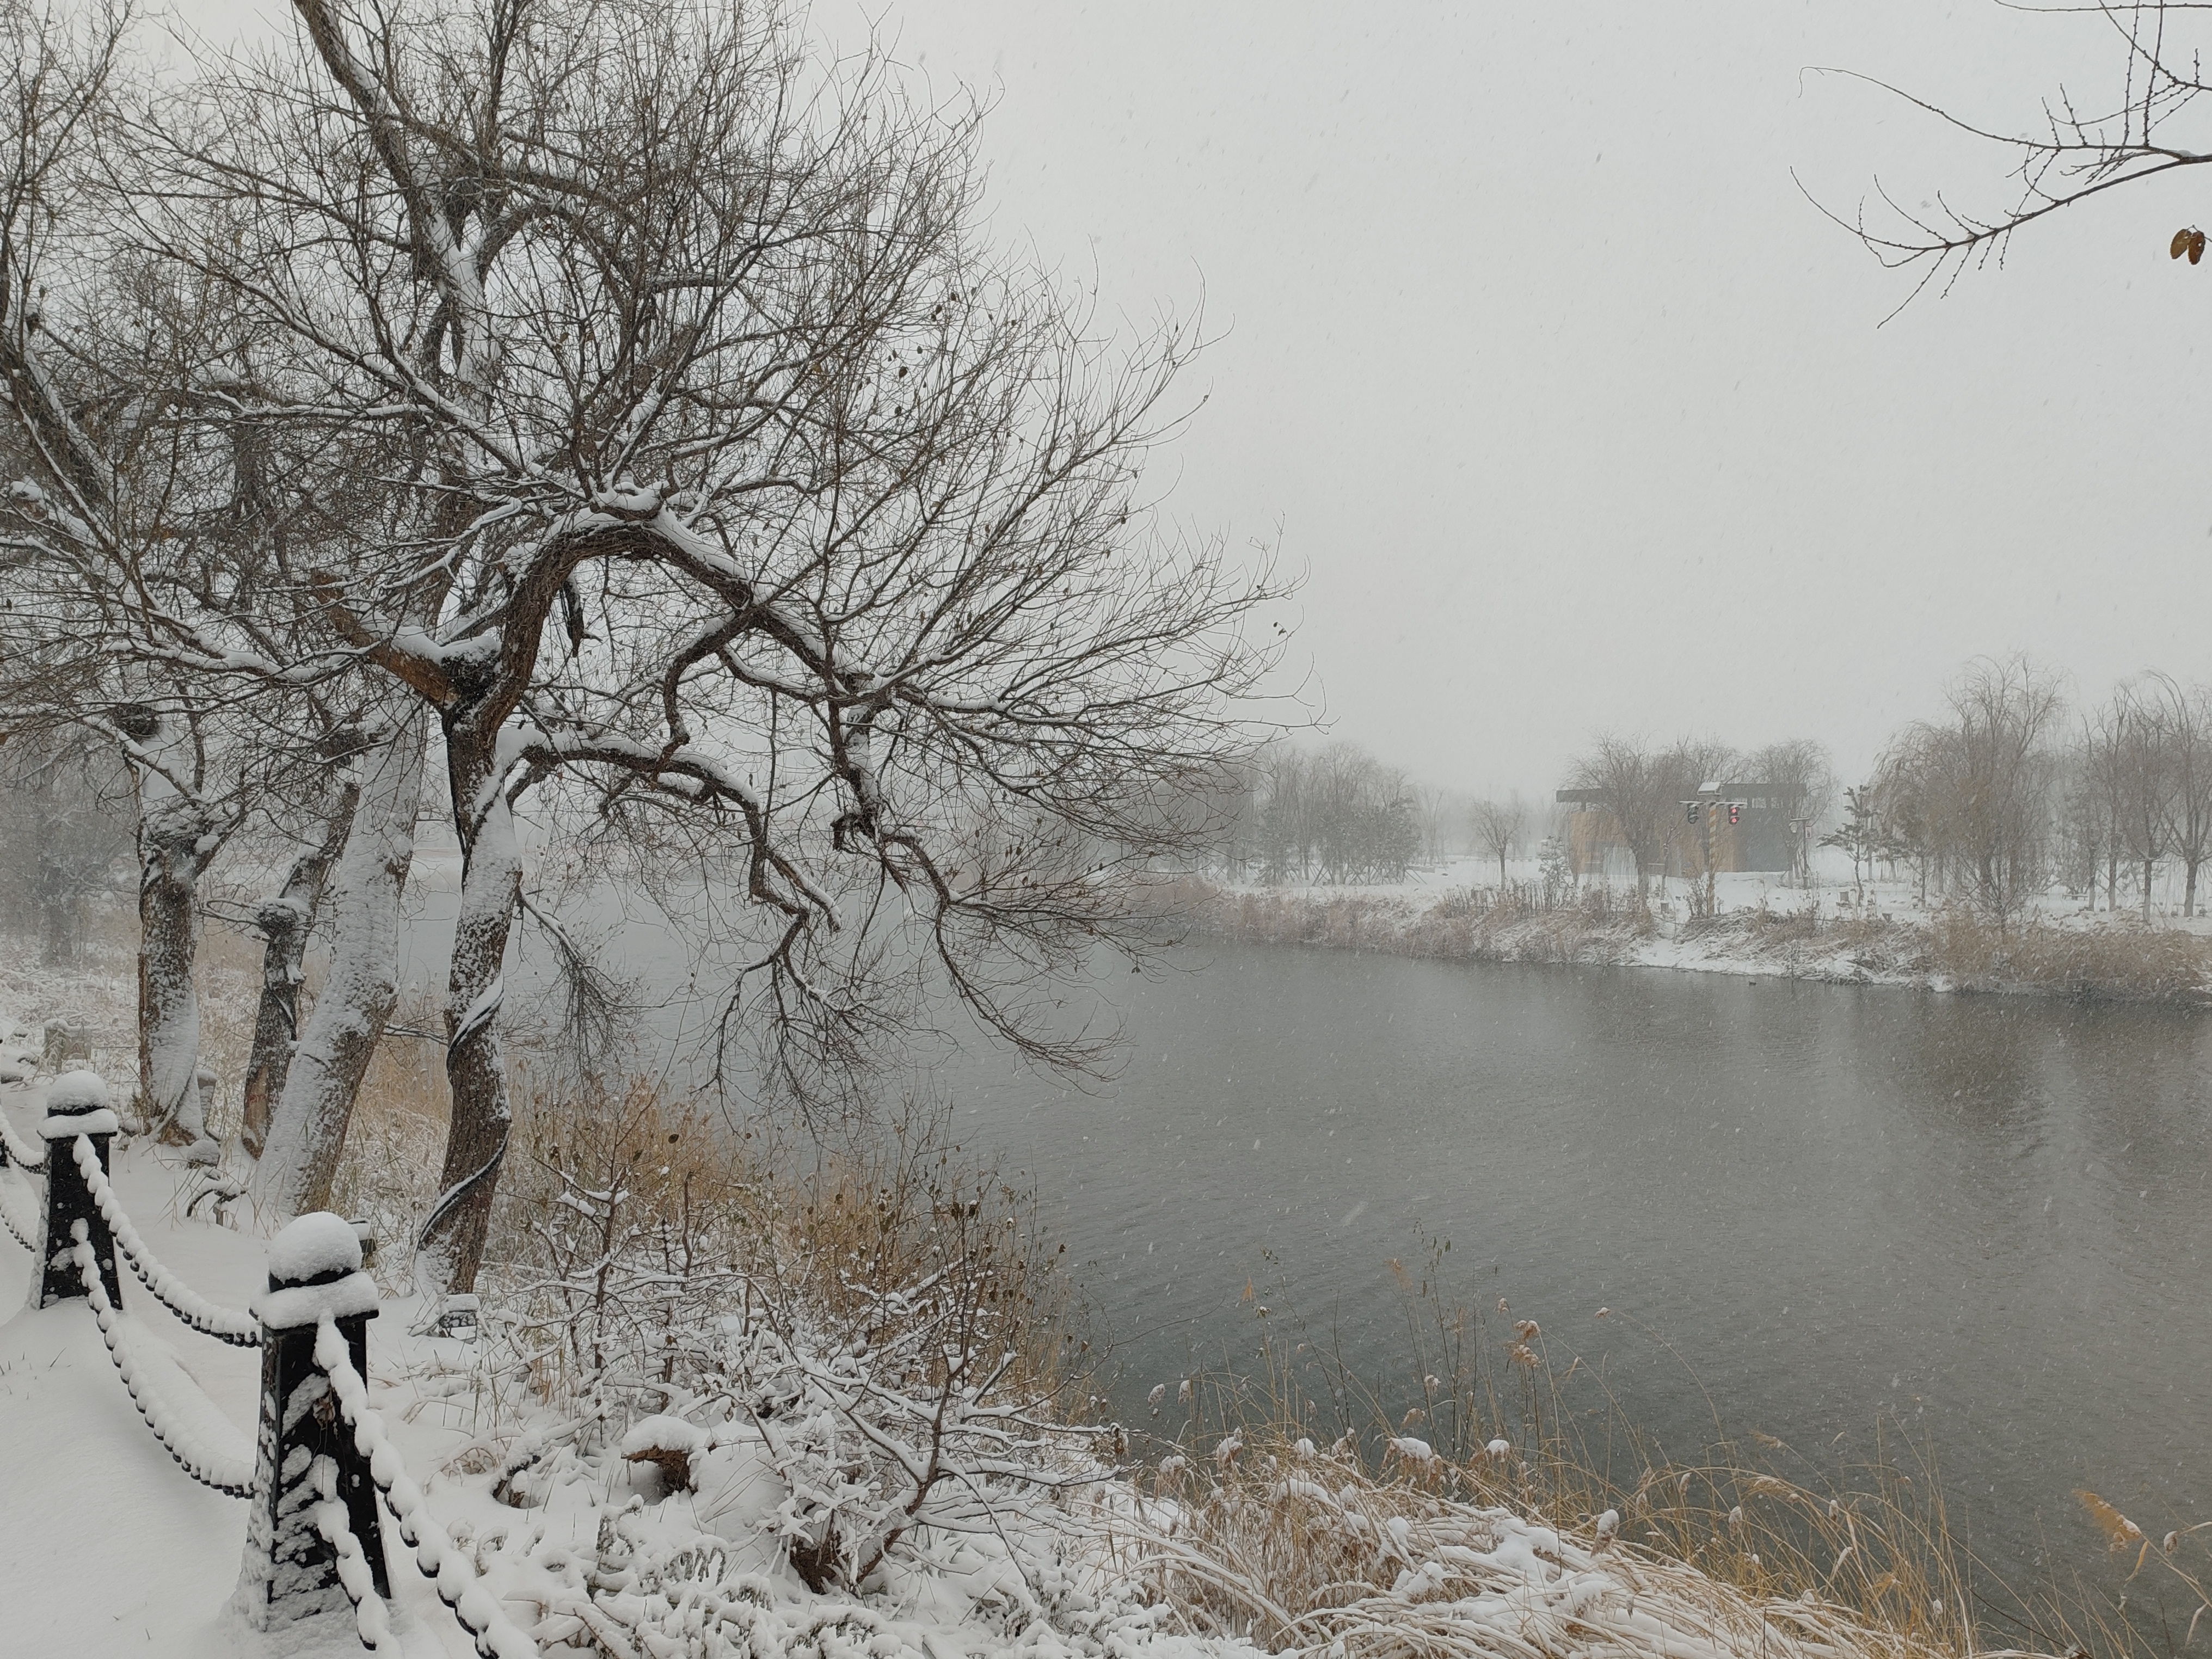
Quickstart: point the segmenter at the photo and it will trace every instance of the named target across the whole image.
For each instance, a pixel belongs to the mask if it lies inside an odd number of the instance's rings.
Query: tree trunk
[[[2152,887],[2154,860],[2147,857],[2143,861],[2142,909],[2142,919],[2147,922],[2151,919],[2152,908]]]
[[[258,908],[255,921],[265,937],[264,977],[243,1091],[242,1143],[250,1155],[258,1159],[264,1150],[271,1114],[283,1091],[298,1036],[298,1006],[304,951],[319,906],[330,867],[349,837],[360,793],[358,779],[346,780],[319,846],[303,851],[295,860],[278,895]]]
[[[362,758],[359,797],[330,881],[334,934],[330,976],[295,1048],[275,1111],[257,1180],[283,1214],[300,1214],[326,1206],[356,1097],[397,994],[400,902],[413,854],[427,734],[424,712],[402,704],[402,717],[386,738]]]
[[[417,1239],[417,1279],[428,1293],[471,1294],[482,1259],[489,1217],[511,1123],[498,1026],[506,952],[519,897],[521,863],[502,774],[496,764],[497,732],[478,732],[465,713],[447,717],[447,743],[454,822],[464,848],[461,892],[449,974],[446,1018],[452,1116],[438,1198]]]
[[[30,792],[34,890],[38,911],[42,966],[61,968],[74,958],[76,903],[64,875],[60,848],[56,844],[66,831],[57,805],[56,769],[51,765],[40,768]]]
[[[198,1083],[202,1022],[193,978],[198,939],[198,882],[215,851],[216,828],[204,807],[152,769],[138,768],[138,775],[141,941],[138,959],[140,1079],[138,1110],[144,1126],[167,1145],[192,1146],[200,1158],[217,1150],[207,1133]]]
[[[2191,860],[2185,862],[2185,881],[2184,915],[2185,919],[2193,917],[2195,911],[2195,900],[2199,860]]]

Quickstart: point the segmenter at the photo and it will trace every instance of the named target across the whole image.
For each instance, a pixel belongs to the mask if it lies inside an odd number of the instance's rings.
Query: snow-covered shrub
[[[943,1556],[952,1540],[1048,1534],[1073,1492],[1105,1474],[1112,1431],[1079,1420],[1083,1394],[1061,1365],[1057,1276],[1011,1188],[955,1165],[924,1127],[878,1154],[849,1153],[793,1177],[704,1115],[642,1086],[532,1097],[516,1135],[529,1159],[504,1188],[485,1277],[484,1364],[495,1391],[518,1416],[550,1411],[574,1419],[561,1444],[516,1443],[499,1483],[508,1502],[544,1502],[562,1467],[619,1458],[629,1488],[659,1502],[680,1489],[711,1508],[707,1468],[740,1455],[763,1470],[775,1498],[757,1521],[810,1587],[852,1589]]]

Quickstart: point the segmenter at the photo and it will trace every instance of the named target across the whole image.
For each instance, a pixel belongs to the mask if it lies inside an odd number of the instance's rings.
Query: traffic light
[[[1686,804],[1687,823],[1692,825],[1698,824],[1700,819],[1701,804],[1697,802],[1689,802]]]
[[[1729,822],[1732,826],[1739,823],[1741,806],[1741,802],[1730,802],[1729,807]]]

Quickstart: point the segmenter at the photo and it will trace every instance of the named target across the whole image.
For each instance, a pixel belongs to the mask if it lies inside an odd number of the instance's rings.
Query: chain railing
[[[234,1311],[207,1301],[182,1283],[152,1255],[118,1200],[88,1137],[79,1136],[74,1142],[75,1160],[87,1188],[133,1275],[172,1313],[191,1329],[228,1345],[242,1347],[259,1346],[262,1338],[260,1323],[249,1314]]]
[[[17,1137],[4,1111],[0,1111],[0,1166],[12,1165],[32,1174],[40,1173],[44,1168],[43,1154]]]
[[[341,1414],[352,1429],[356,1448],[368,1461],[370,1474],[392,1514],[402,1538],[415,1548],[418,1565],[483,1653],[498,1659],[539,1659],[537,1644],[509,1620],[497,1598],[481,1583],[470,1554],[458,1547],[430,1512],[420,1490],[385,1432],[381,1415],[368,1407],[366,1386],[331,1315],[325,1311],[319,1320],[313,1355],[335,1390]]]
[[[112,1363],[154,1438],[193,1481],[251,1503],[240,1599],[255,1626],[269,1631],[350,1602],[357,1635],[372,1652],[394,1649],[379,1498],[444,1604],[487,1659],[538,1659],[539,1651],[434,1517],[367,1398],[367,1322],[378,1313],[376,1285],[362,1269],[362,1245],[351,1224],[324,1212],[297,1218],[270,1242],[268,1290],[244,1313],[214,1304],[185,1284],[149,1248],[112,1184],[108,1150],[118,1127],[97,1076],[80,1072],[56,1080],[40,1131],[46,1150],[35,1158],[2,1118],[6,1164],[44,1180],[42,1212],[33,1224],[19,1220],[7,1200],[16,1182],[0,1180],[0,1224],[33,1255],[41,1307],[82,1297],[89,1306]],[[259,1429],[252,1447],[185,1371],[166,1342],[122,1309],[118,1259],[153,1297],[192,1332],[262,1354]]]
[[[197,1482],[232,1497],[250,1498],[254,1492],[253,1462],[242,1449],[210,1443],[234,1432],[163,1346],[149,1340],[110,1303],[86,1222],[81,1218],[72,1224],[73,1248],[70,1252],[110,1358],[138,1411],[156,1439],[183,1471]],[[173,1380],[168,1392],[153,1379],[166,1373]]]

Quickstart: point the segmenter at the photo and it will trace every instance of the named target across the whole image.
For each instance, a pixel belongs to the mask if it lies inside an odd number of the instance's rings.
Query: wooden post
[[[43,1266],[36,1306],[43,1308],[67,1299],[86,1297],[86,1287],[73,1255],[72,1223],[84,1220],[101,1281],[111,1304],[119,1310],[123,1305],[116,1250],[108,1224],[95,1204],[76,1159],[75,1141],[80,1134],[90,1138],[100,1170],[109,1169],[111,1144],[118,1127],[104,1080],[90,1071],[64,1073],[50,1085],[40,1133],[46,1143],[45,1201],[40,1257]]]
[[[337,1495],[346,1505],[349,1528],[364,1552],[379,1595],[390,1596],[377,1493],[329,1380],[313,1358],[320,1317],[331,1313],[357,1372],[367,1378],[367,1322],[377,1315],[375,1283],[361,1269],[362,1251],[354,1225],[326,1212],[295,1218],[270,1242],[269,1291],[254,1303],[262,1323],[262,1382],[255,1485],[237,1605],[255,1629],[270,1630],[349,1603],[337,1572],[335,1553],[313,1525],[313,1509],[320,1499],[311,1473],[317,1461],[328,1456],[337,1468]]]

